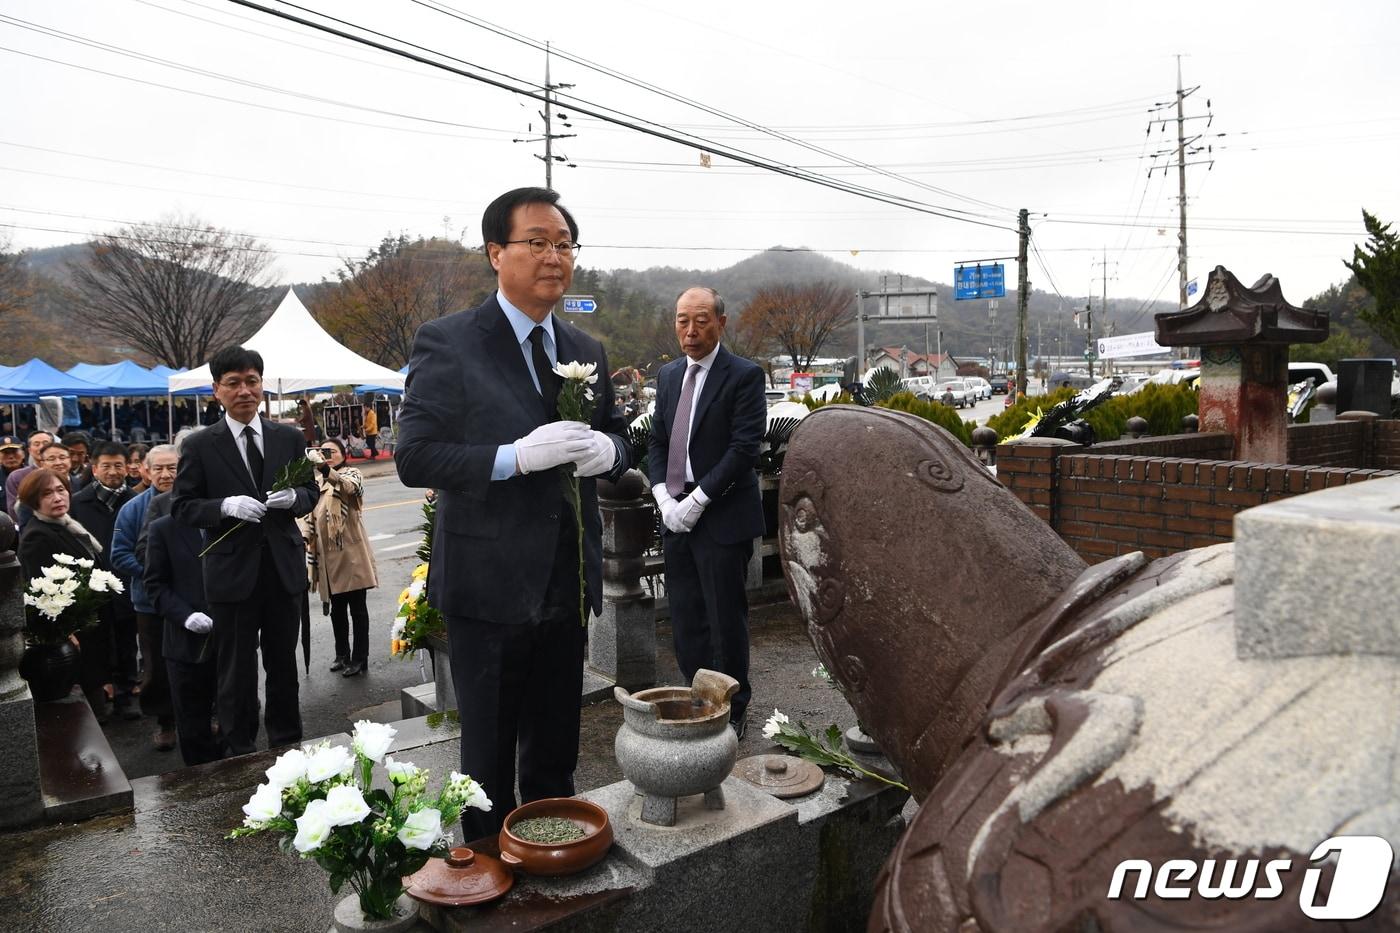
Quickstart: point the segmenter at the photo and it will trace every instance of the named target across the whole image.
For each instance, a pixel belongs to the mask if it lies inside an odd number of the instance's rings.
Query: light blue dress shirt
[[[535,370],[529,336],[536,325],[534,321],[510,302],[498,288],[496,297],[515,335],[528,371],[538,392],[540,388],[539,377]],[[490,478],[494,481],[504,480],[516,475],[516,451],[513,443],[499,446]],[[544,350],[552,365],[557,365],[558,361],[552,313],[539,324],[544,330]]]

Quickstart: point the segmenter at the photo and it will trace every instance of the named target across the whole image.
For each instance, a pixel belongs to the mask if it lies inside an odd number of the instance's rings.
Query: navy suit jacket
[[[720,544],[734,544],[762,536],[765,530],[761,496],[755,468],[759,447],[766,429],[766,402],[763,370],[754,362],[735,356],[721,345],[695,405],[688,450],[695,481],[711,500],[696,526]],[[649,444],[648,467],[653,486],[666,483],[669,447],[688,358],[683,356],[663,367],[658,376],[656,401]],[[668,490],[679,500],[680,490]]]
[[[163,619],[163,654],[166,658],[192,664],[202,660],[211,661],[215,655],[205,647],[210,635],[197,635],[184,628],[184,621],[195,611],[207,612],[201,563],[198,553],[203,547],[202,536],[197,529],[180,523],[170,516],[156,518],[148,528],[144,583],[147,595]]]
[[[446,615],[503,623],[523,623],[541,618],[567,504],[559,468],[492,482],[491,474],[498,446],[514,442],[554,417],[547,417],[511,325],[493,293],[481,306],[422,324],[415,337],[398,425],[398,443],[393,460],[404,485],[439,490],[428,587],[430,603]],[[608,477],[614,479],[631,466],[624,421],[616,411],[606,354],[598,341],[556,316],[553,323],[558,361],[598,364],[592,428],[613,436],[619,447],[618,463]],[[594,612],[601,612],[601,525],[594,478],[581,480],[587,598]]]
[[[220,513],[224,497],[244,494],[264,502],[278,471],[291,462],[304,456],[304,440],[301,429],[261,419],[264,466],[261,481],[254,484],[225,418],[220,418],[216,423],[189,436],[184,443],[171,501],[171,514],[184,524],[203,529],[206,543],[214,542],[239,522]],[[203,559],[205,592],[211,604],[240,602],[251,596],[259,575],[260,549],[266,541],[285,592],[293,595],[308,589],[304,542],[293,518],[311,512],[319,495],[314,481],[295,488],[296,499],[292,509],[269,509],[260,523],[249,523],[214,546]]]

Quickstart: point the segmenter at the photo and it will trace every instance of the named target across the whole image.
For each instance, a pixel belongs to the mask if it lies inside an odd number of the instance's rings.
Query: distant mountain
[[[884,278],[894,288],[899,281],[898,272],[870,272],[801,248],[775,246],[717,271],[659,266],[647,269],[579,270],[575,291],[582,282],[608,296],[599,318],[609,313],[608,303],[668,320],[677,294],[688,285],[703,284],[716,288],[726,299],[730,316],[741,315],[744,305],[765,285],[833,280],[852,290],[879,290]],[[129,357],[150,364],[129,348],[113,346],[76,323],[72,310],[70,265],[84,261],[91,244],[71,244],[26,252],[22,262],[34,277],[35,293],[30,309],[6,322],[10,337],[0,355],[0,361],[10,366],[36,355],[64,368],[80,361],[101,363]],[[939,324],[928,328],[929,349],[936,349],[941,328],[943,351],[970,357],[1009,353],[1014,340],[1016,299],[1013,288],[991,313],[986,301],[954,302],[950,285],[907,276],[903,280],[904,288],[935,287],[939,293]],[[1029,302],[1028,329],[1031,351],[1078,353],[1085,347],[1086,333],[1073,327],[1072,313],[1084,304],[1083,296],[1059,296],[1033,290]],[[1152,329],[1152,312],[1175,308],[1168,302],[1145,303],[1135,299],[1110,299],[1107,320],[1095,300],[1096,331],[1102,334],[1105,321],[1113,322],[1122,334]],[[924,325],[872,320],[866,327],[867,347],[904,347],[922,353],[926,330]],[[855,352],[856,336],[853,325],[835,336],[823,355],[844,356]],[[335,285],[330,281],[294,285],[303,302],[313,307],[320,292]],[[265,312],[259,323],[273,312],[287,285],[265,288]],[[867,307],[867,314],[876,311],[873,300]]]

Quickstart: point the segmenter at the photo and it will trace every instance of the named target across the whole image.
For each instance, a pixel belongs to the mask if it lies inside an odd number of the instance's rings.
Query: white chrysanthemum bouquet
[[[598,382],[597,364],[573,361],[568,363],[559,362],[553,369],[562,381],[557,402],[557,411],[561,420],[590,423],[595,405],[595,394],[591,386]],[[578,550],[579,604],[581,624],[587,625],[588,617],[585,598],[584,538],[579,478],[571,464],[566,464],[562,470],[566,496],[574,513]]]
[[[98,612],[110,599],[112,594],[124,592],[123,584],[114,574],[96,567],[94,561],[59,553],[54,556],[55,564],[42,568],[41,575],[30,581],[22,599],[29,610],[26,614],[26,638],[32,644],[54,645],[67,640],[71,635],[96,621]]]
[[[444,856],[449,849],[449,830],[467,805],[488,812],[492,805],[477,781],[454,770],[438,795],[427,794],[428,771],[386,755],[397,731],[389,725],[360,721],[355,724],[351,750],[325,742],[285,752],[266,772],[267,783],[261,784],[244,807],[244,825],[228,834],[231,839],[270,830],[280,833],[279,848],[314,860],[328,872],[332,892],[337,894],[347,881],[358,895],[360,907],[367,919],[388,919],[404,889],[402,878],[419,870],[430,856]],[[374,764],[382,762],[387,773],[390,790],[370,787]]]

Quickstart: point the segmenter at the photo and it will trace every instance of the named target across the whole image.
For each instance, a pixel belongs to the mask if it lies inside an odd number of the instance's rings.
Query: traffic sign
[[[1004,264],[998,263],[985,265],[959,266],[954,269],[955,293],[955,300],[1006,298]]]
[[[1099,358],[1099,354],[1092,348],[1086,348],[1084,355],[1085,360],[1089,362],[1094,362]]]
[[[565,295],[563,299],[563,308],[566,313],[594,313],[598,305],[592,295]]]

